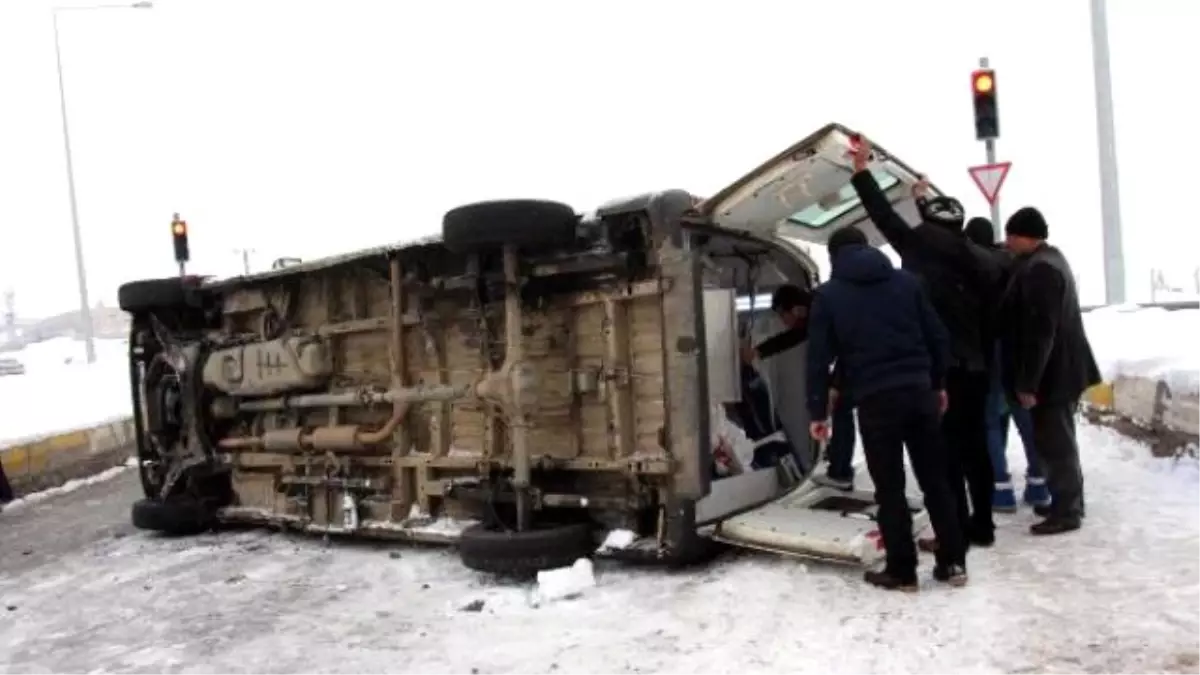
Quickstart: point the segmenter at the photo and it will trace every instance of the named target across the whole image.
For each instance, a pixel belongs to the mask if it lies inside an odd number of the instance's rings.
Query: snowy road
[[[971,554],[972,585],[957,592],[927,584],[916,597],[864,588],[855,573],[759,555],[731,555],[702,570],[675,574],[602,565],[599,586],[578,599],[531,608],[525,587],[495,585],[460,566],[451,551],[353,546],[250,530],[174,541],[137,533],[127,526],[127,505],[138,493],[133,473],[0,515],[0,610],[0,664],[0,672],[695,672],[1196,672],[1200,664],[1200,495],[1197,463],[1145,459],[1146,451],[1106,430],[1081,428],[1089,491],[1089,519],[1085,530],[1053,540],[1033,540],[1025,533],[1031,514],[1003,517],[998,548]],[[462,609],[482,600],[481,612]]]

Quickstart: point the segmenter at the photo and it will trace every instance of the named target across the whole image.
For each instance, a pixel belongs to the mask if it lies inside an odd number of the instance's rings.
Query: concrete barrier
[[[0,449],[0,458],[10,482],[18,496],[61,485],[66,481],[91,475],[125,462],[135,452],[135,431],[132,417],[118,417],[97,425],[22,439],[8,444]]]
[[[1100,384],[1085,392],[1085,403],[1091,419],[1112,426],[1125,433],[1146,440],[1158,455],[1178,455],[1181,448],[1190,448],[1193,455],[1200,440],[1200,399],[1195,392],[1173,392],[1165,381],[1138,377],[1119,376],[1112,381]]]

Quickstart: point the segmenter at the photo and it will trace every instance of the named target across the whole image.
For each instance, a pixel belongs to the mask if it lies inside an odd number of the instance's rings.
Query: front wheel
[[[472,526],[463,532],[459,544],[460,557],[465,566],[478,571],[509,577],[527,578],[534,576],[540,571],[571,566],[577,559],[591,557],[595,548],[591,527],[585,523],[568,525],[544,526],[524,531],[507,531],[483,525]]]
[[[172,536],[189,536],[203,533],[214,528],[217,522],[215,510],[203,501],[183,494],[166,499],[142,499],[134,503],[131,512],[131,519],[134,526],[139,529],[157,532]]]

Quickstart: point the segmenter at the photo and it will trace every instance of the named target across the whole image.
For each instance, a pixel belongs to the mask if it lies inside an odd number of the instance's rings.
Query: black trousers
[[[869,472],[876,489],[875,496],[878,507],[878,522],[886,551],[888,572],[901,579],[915,579],[917,559],[910,512],[905,490],[904,449],[907,445],[912,470],[924,495],[924,503],[939,542],[937,554],[939,564],[965,563],[965,547],[953,497],[947,482],[946,453],[939,427],[939,414],[936,396],[928,387],[903,387],[883,391],[863,397],[858,403],[860,431]]]
[[[1075,414],[1079,404],[1075,401],[1067,404],[1038,404],[1031,409],[1035,450],[1042,467],[1052,499],[1051,517],[1077,521],[1084,516],[1084,483],[1076,435]]]
[[[967,535],[973,532],[988,535],[994,533],[993,504],[995,477],[988,446],[987,427],[987,404],[990,382],[987,372],[971,372],[957,368],[949,370],[946,377],[948,407],[940,422],[947,450],[948,460],[946,465],[951,490],[954,496],[959,520]]]

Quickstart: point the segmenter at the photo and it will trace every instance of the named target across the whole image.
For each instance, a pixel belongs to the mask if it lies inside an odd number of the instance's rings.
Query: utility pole
[[[251,254],[257,253],[257,249],[247,248],[234,248],[233,253],[241,255],[243,268],[243,275],[248,276],[251,274],[250,259]]]
[[[1106,304],[1121,304],[1125,302],[1126,292],[1116,150],[1107,22],[1106,0],[1090,0],[1099,159]]]
[[[153,4],[147,0],[131,4],[109,4],[86,6],[68,6],[51,8],[52,20],[63,140],[69,204],[72,223],[72,230],[76,271],[80,308],[80,315],[85,343],[87,364],[94,363],[96,359],[94,339],[94,329],[88,292],[84,254],[78,208],[66,102],[59,28],[59,12],[66,11],[97,10],[130,8],[135,9],[149,9]]]

